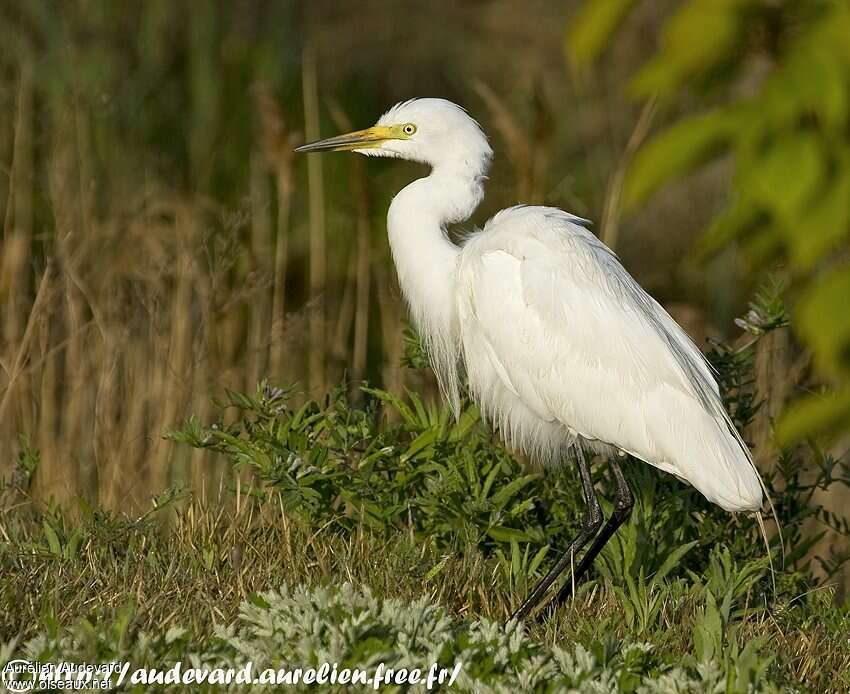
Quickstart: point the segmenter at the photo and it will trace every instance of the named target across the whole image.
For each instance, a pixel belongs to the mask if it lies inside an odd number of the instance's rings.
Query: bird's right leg
[[[546,592],[555,580],[569,567],[574,563],[575,556],[600,529],[603,519],[602,511],[595,493],[589,469],[578,441],[576,441],[575,448],[577,455],[577,462],[587,508],[586,517],[579,532],[555,565],[537,585],[511,617],[511,619],[523,620],[541,600]]]

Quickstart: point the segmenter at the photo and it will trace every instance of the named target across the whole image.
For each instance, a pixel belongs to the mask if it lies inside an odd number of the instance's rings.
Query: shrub
[[[38,662],[131,662],[130,673],[141,667],[165,669],[180,661],[182,667],[239,668],[252,661],[252,676],[260,677],[264,668],[287,669],[318,667],[325,662],[339,670],[361,668],[373,676],[380,662],[395,671],[418,669],[427,674],[434,663],[449,670],[461,662],[452,690],[472,692],[559,691],[586,692],[697,693],[735,691],[763,692],[776,690],[764,676],[770,659],[757,657],[751,645],[726,660],[701,663],[686,657],[678,666],[662,662],[650,644],[640,642],[596,643],[589,648],[579,645],[562,648],[533,641],[515,621],[505,627],[486,620],[465,623],[452,620],[441,608],[424,598],[408,605],[396,600],[378,600],[368,591],[346,584],[337,589],[288,588],[259,594],[242,604],[238,619],[205,638],[175,627],[155,634],[129,631],[127,618],[101,630],[85,622],[60,637],[41,635],[22,645],[18,655]],[[272,685],[256,687],[232,683],[228,686],[213,684],[194,687],[198,691],[276,691]],[[0,649],[0,661],[4,666],[14,652],[14,643]],[[137,684],[132,691],[162,691],[162,684]],[[294,691],[316,691],[315,685],[300,683]],[[389,691],[405,690],[405,686],[388,687]]]

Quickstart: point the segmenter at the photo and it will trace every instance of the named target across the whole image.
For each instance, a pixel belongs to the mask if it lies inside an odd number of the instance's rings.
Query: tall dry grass
[[[279,383],[300,382],[309,395],[320,397],[327,385],[348,378],[353,400],[359,397],[358,383],[367,375],[370,328],[379,331],[377,354],[385,356],[377,366],[389,388],[401,389],[405,376],[401,366],[403,309],[390,266],[375,270],[368,184],[363,162],[349,161],[346,186],[353,215],[351,243],[330,251],[326,242],[322,170],[310,164],[307,225],[292,222],[297,179],[292,149],[303,137],[288,124],[270,87],[261,83],[253,90],[256,133],[244,203],[238,210],[227,210],[202,194],[183,191],[151,174],[145,176],[145,185],[126,198],[117,194],[115,182],[95,165],[90,112],[68,97],[50,103],[40,132],[49,133],[42,156],[50,190],[38,191],[34,134],[44,113],[34,111],[32,72],[24,64],[12,85],[16,106],[14,121],[5,127],[12,145],[2,152],[9,173],[0,254],[0,476],[8,475],[19,456],[33,450],[40,461],[31,484],[34,498],[66,505],[81,494],[108,508],[130,510],[147,506],[151,497],[171,485],[218,486],[223,471],[208,455],[180,450],[161,436],[191,414],[206,418],[212,397],[228,388],[251,391],[263,377]],[[316,80],[306,59],[304,87],[308,130],[316,135],[319,109],[329,106],[337,125],[351,124],[339,104],[319,104]],[[36,194],[47,196],[50,223],[36,226],[31,205]],[[289,299],[293,275],[307,278],[308,295]],[[330,254],[342,270],[330,285],[327,267]],[[292,256],[293,242],[302,254]]]
[[[206,416],[211,397],[226,387],[251,391],[264,376],[280,382],[299,380],[309,371],[311,389],[321,391],[329,380],[342,378],[342,364],[352,363],[351,379],[365,376],[371,287],[368,207],[363,168],[352,170],[352,194],[358,200],[357,237],[335,322],[314,307],[326,299],[321,222],[312,221],[306,263],[313,297],[301,311],[287,311],[287,274],[291,269],[292,204],[296,180],[291,149],[300,136],[287,126],[267,86],[257,88],[257,143],[251,157],[250,187],[244,208],[228,215],[205,197],[169,189],[153,177],[128,200],[102,195],[111,185],[93,166],[89,113],[64,99],[51,105],[46,160],[51,226],[35,228],[31,204],[36,192],[32,72],[24,64],[15,81],[16,118],[3,132],[12,142],[2,162],[9,172],[0,253],[0,448],[4,475],[26,449],[36,451],[40,461],[33,483],[35,497],[65,503],[84,493],[108,508],[130,509],[147,505],[150,496],[173,484],[200,486],[216,481],[220,471],[208,459],[178,451],[161,436],[191,413]],[[381,306],[394,325],[385,327],[395,355],[401,308]],[[321,217],[323,204],[320,197],[311,204],[311,215]],[[387,303],[398,303],[397,295],[388,289]],[[321,172],[311,178],[321,188]]]

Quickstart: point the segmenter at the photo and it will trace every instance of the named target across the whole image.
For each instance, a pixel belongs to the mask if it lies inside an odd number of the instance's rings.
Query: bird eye
[[[402,126],[402,132],[406,135],[410,136],[414,134],[417,129],[415,125],[411,123],[408,123]]]

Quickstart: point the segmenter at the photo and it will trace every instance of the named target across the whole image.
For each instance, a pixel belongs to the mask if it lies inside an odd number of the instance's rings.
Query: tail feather
[[[760,509],[763,502],[761,481],[745,449],[739,446],[735,437],[722,420],[704,409],[702,403],[690,395],[670,389],[654,395],[675,413],[676,417],[656,417],[647,421],[647,440],[654,444],[654,454],[644,458],[649,462],[676,475],[690,483],[710,501],[731,512]]]

